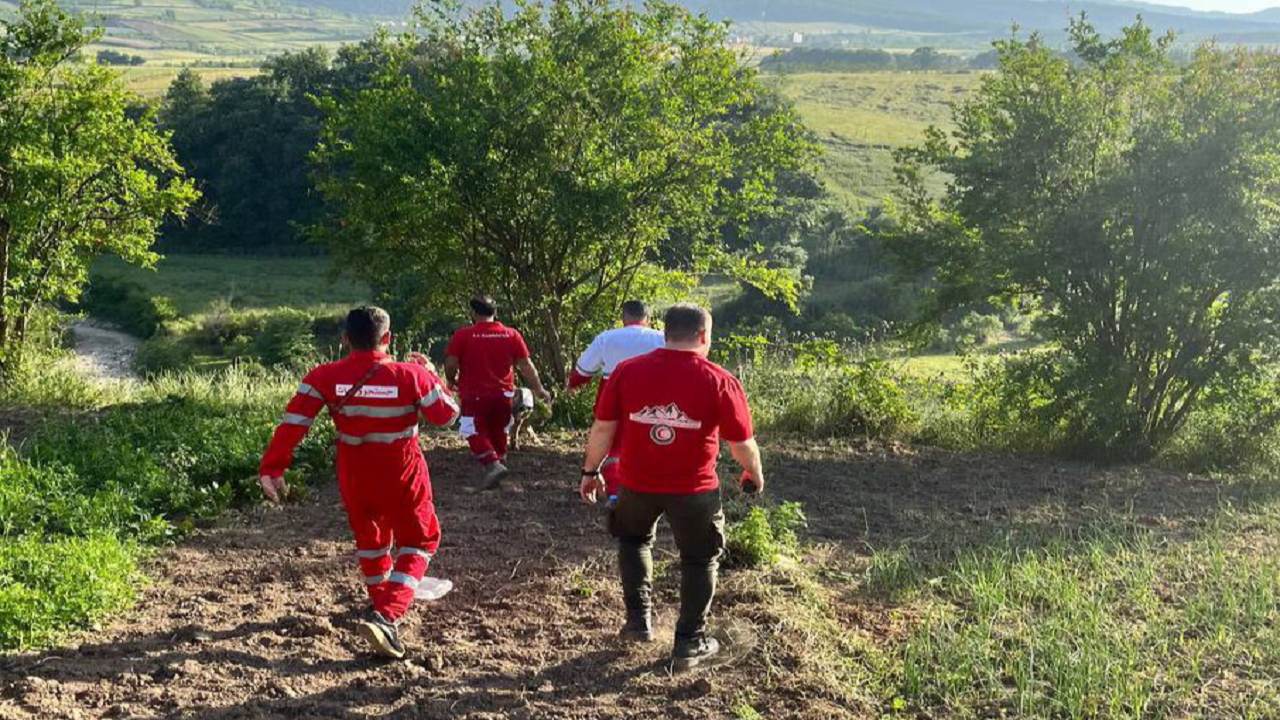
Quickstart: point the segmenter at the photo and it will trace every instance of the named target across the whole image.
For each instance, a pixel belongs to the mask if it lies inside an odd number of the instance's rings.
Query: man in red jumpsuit
[[[515,388],[513,368],[518,370],[534,393],[545,402],[550,403],[552,397],[543,387],[524,340],[519,332],[496,321],[496,304],[489,296],[478,296],[470,301],[474,324],[456,331],[447,347],[445,371],[450,387],[455,389],[461,401],[462,414],[459,429],[484,471],[485,489],[495,489],[509,473],[505,463],[511,426]]]
[[[288,492],[283,475],[292,462],[295,447],[302,441],[320,410],[327,407],[337,430],[337,472],[340,491],[355,538],[358,563],[373,607],[361,621],[358,629],[377,653],[398,659],[406,653],[396,628],[411,604],[440,541],[440,530],[434,507],[428,467],[418,441],[419,418],[440,426],[452,424],[460,410],[425,357],[417,356],[414,363],[395,363],[386,352],[391,342],[389,314],[376,307],[352,309],[347,318],[344,337],[352,352],[344,359],[317,367],[306,375],[286,410],[260,465],[260,482],[267,498],[280,503]]]

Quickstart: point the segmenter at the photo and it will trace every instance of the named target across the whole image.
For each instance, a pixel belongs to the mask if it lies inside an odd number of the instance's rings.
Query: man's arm
[[[608,455],[618,428],[618,422],[596,419],[589,434],[584,462],[580,494],[585,502],[593,504],[597,502],[600,494],[605,489],[603,479],[599,473],[600,469]]]
[[[763,491],[765,483],[761,458],[759,448],[756,439],[752,438],[742,442],[728,442],[731,454],[750,478],[755,487],[755,492]]]
[[[598,335],[577,360],[571,373],[568,382],[567,390],[572,391],[589,384],[604,368],[603,347],[602,335]]]
[[[322,396],[312,385],[313,376],[308,374],[287,406],[261,461],[259,482],[266,496],[273,502],[280,502],[287,496],[288,488],[284,480],[284,473],[292,463],[294,451],[306,436],[314,420],[325,404]]]
[[[521,376],[539,398],[548,403],[552,402],[552,397],[548,391],[543,386],[536,368],[528,357],[516,359],[515,366]]]
[[[448,355],[445,360],[445,376],[447,388],[455,391],[458,387],[458,380],[460,365],[459,357],[452,355]]]
[[[429,370],[418,377],[420,399],[418,403],[420,417],[430,424],[442,427],[452,425],[460,414],[460,407],[450,394],[443,381],[433,372]]]

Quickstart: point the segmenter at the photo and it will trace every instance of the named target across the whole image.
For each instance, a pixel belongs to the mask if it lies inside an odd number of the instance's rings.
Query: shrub
[[[808,522],[799,503],[785,503],[767,509],[761,506],[752,506],[741,519],[729,525],[726,532],[726,564],[739,567],[761,568],[771,566],[783,558],[797,555],[799,548],[798,531],[804,528]]]
[[[167,297],[150,295],[142,284],[119,278],[94,274],[80,301],[80,307],[91,315],[111,322],[127,332],[143,339],[153,336],[166,322],[177,319],[179,315],[173,303]]]
[[[314,321],[313,316],[301,311],[283,308],[267,316],[253,342],[253,352],[262,363],[269,366],[280,366],[297,367],[315,362],[318,357],[316,334],[313,327]]]
[[[1161,455],[1161,461],[1187,471],[1200,472],[1250,472],[1272,474],[1280,469],[1280,445],[1277,441],[1277,430],[1280,426],[1280,392],[1276,370],[1256,372],[1241,378],[1227,386],[1215,386],[1203,405],[1190,415],[1186,423]]]
[[[744,370],[744,381],[758,425],[764,429],[802,433],[809,437],[846,437],[861,435],[873,438],[895,437],[909,432],[916,419],[900,382],[882,361],[868,360],[835,367],[811,361],[793,368],[775,360]]]

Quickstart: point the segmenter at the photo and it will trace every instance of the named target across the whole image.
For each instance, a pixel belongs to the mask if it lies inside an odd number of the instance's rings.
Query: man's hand
[[[765,485],[764,479],[762,475],[757,476],[749,472],[744,471],[739,479],[741,489],[748,495],[757,495],[763,492]]]
[[[288,497],[288,486],[283,476],[275,478],[265,475],[259,477],[259,482],[266,497],[273,502],[279,504]]]
[[[584,473],[581,480],[580,495],[583,501],[588,504],[596,504],[603,495],[606,490],[606,485],[602,476]]]
[[[408,362],[419,365],[425,368],[432,373],[438,374],[437,369],[428,357],[422,353],[414,352],[408,353]]]
[[[553,396],[550,391],[544,388],[539,388],[535,393],[539,399],[541,399],[545,404],[550,405],[553,403]]]

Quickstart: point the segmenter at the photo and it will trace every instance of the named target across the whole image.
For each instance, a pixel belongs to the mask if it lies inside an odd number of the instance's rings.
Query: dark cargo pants
[[[718,561],[724,547],[724,521],[719,490],[687,495],[643,493],[623,488],[618,501],[609,514],[609,531],[619,542],[619,566],[628,618],[648,617],[651,611],[652,550],[657,520],[665,513],[681,556],[681,609],[676,631],[677,643],[703,636],[716,585]]]

